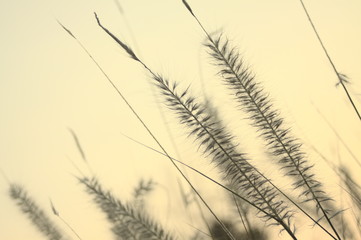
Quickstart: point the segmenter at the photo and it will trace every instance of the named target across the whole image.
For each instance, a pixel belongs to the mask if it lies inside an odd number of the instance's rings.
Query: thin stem
[[[250,235],[244,220],[243,217],[243,213],[242,215],[241,210],[236,198],[234,197],[236,196],[232,195],[233,200],[237,208],[238,213],[240,217],[241,221],[246,233],[247,236],[250,240]]]
[[[305,13],[311,26],[324,52],[334,71],[337,76],[339,83],[343,88],[353,108],[359,119],[360,120],[361,120],[361,116],[344,82],[344,80],[341,76],[341,75],[336,68],[336,67],[331,58],[323,42],[320,37],[316,28],[312,20],[304,3],[303,0],[300,0],[300,2]]]
[[[67,222],[68,221],[65,221],[59,214],[58,217],[71,231],[76,235],[79,240],[83,240],[82,239],[78,234]]]

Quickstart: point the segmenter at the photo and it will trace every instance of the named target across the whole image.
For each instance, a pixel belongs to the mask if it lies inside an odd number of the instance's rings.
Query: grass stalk
[[[230,143],[231,138],[229,134],[224,132],[223,129],[212,130],[214,123],[211,115],[206,115],[202,116],[206,111],[201,104],[195,102],[195,99],[187,95],[187,90],[179,95],[175,92],[177,87],[177,83],[171,84],[161,76],[155,73],[141,60],[137,57],[131,49],[117,38],[108,30],[100,24],[99,19],[97,19],[100,26],[107,33],[129,54],[132,59],[140,63],[151,75],[155,84],[159,89],[164,98],[166,104],[170,109],[175,111],[180,119],[181,123],[187,125],[191,130],[190,135],[196,135],[201,144],[206,146],[205,152],[208,152],[214,156],[213,160],[223,167],[226,174],[234,176],[228,176],[235,184],[238,180],[238,186],[241,188],[245,187],[248,196],[256,197],[253,199],[263,208],[270,212],[265,217],[269,219],[271,215],[275,216],[277,223],[281,225],[294,239],[296,239],[288,224],[283,221],[286,219],[290,220],[291,215],[282,202],[277,200],[277,193],[270,188],[264,186],[265,181],[261,180],[252,169],[253,169],[242,156],[234,151],[235,146]],[[248,173],[249,170],[253,173]]]
[[[154,85],[150,84],[149,83],[151,90],[152,96],[155,101],[158,110],[162,121],[168,136],[168,138],[175,152],[176,157],[181,160],[181,156],[177,145],[174,139],[174,137],[167,120],[165,115],[160,105],[154,90]],[[136,51],[141,58],[141,53],[139,47],[138,48],[138,43],[134,35],[130,24],[129,23],[125,13],[124,9],[121,5],[119,0],[114,0],[119,12],[122,17],[124,21],[131,38],[134,45]],[[194,191],[191,191],[192,195],[194,195],[194,199],[199,212],[208,228],[210,230],[209,226],[204,217],[204,215],[200,206],[199,200]],[[181,182],[177,181],[178,186],[182,194],[182,189],[183,187]],[[182,169],[186,177],[188,177],[187,172],[183,169]],[[200,66],[200,70],[201,72],[201,68]],[[185,204],[185,208],[187,207]]]
[[[202,202],[214,217],[218,223],[222,226],[222,228],[232,240],[234,240],[233,236],[213,211],[193,185],[190,181],[184,174],[180,168],[176,165],[165,149],[145,123],[129,102],[102,68],[89,52],[83,45],[72,33],[72,32],[59,22],[59,23],[68,34],[73,37],[96,65],[97,67],[102,73],[113,88],[121,98],[126,105],[152,138],[156,143],[168,157],[172,164],[181,175],[186,181]],[[99,26],[111,36],[134,60],[139,61],[139,60],[131,49],[117,38],[105,28],[101,26],[100,22],[95,12],[96,18]]]
[[[268,95],[264,92],[262,87],[254,80],[254,76],[244,64],[236,49],[230,46],[228,40],[223,41],[222,34],[215,38],[211,37],[207,30],[203,26],[187,2],[183,0],[185,6],[208,38],[209,42],[206,46],[210,51],[209,53],[215,61],[217,66],[222,67],[218,74],[222,76],[225,83],[234,93],[236,100],[240,102],[244,109],[251,117],[254,126],[259,130],[266,141],[269,148],[275,156],[280,156],[281,160],[279,162],[283,168],[287,170],[287,175],[295,177],[297,180],[294,184],[295,189],[302,187],[307,189],[301,193],[308,198],[304,201],[316,201],[316,209],[321,211],[326,220],[338,239],[341,239],[328,214],[328,210],[320,203],[331,200],[321,188],[322,184],[314,178],[314,174],[310,173],[312,166],[308,164],[299,148],[301,144],[297,143],[297,140],[289,135],[289,130],[280,128],[283,121],[279,116],[278,112],[273,110]]]
[[[361,116],[349,92],[347,88],[345,83],[347,83],[345,75],[340,73],[336,68],[336,67],[327,50],[310,16],[306,7],[303,1],[304,0],[300,0],[300,2],[309,22],[326,56],[328,60],[332,67],[332,68],[336,75],[338,79],[338,84],[340,84],[344,90],[345,94],[346,94],[348,99],[352,106],[359,119],[360,120],[361,120]]]

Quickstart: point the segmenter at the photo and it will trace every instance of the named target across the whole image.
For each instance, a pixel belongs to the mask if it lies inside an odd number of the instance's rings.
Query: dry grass
[[[279,110],[274,105],[270,95],[256,75],[247,64],[247,62],[224,33],[210,34],[202,24],[195,12],[187,1],[181,0],[186,8],[206,36],[204,47],[209,54],[210,62],[217,67],[219,79],[225,86],[225,91],[229,91],[229,96],[240,109],[233,109],[240,114],[240,119],[245,116],[263,144],[269,162],[278,168],[283,174],[269,176],[256,167],[258,159],[252,159],[251,151],[238,142],[239,136],[229,128],[221,113],[213,107],[209,100],[197,96],[194,89],[167,78],[153,69],[127,44],[106,27],[95,13],[96,21],[100,28],[108,35],[128,54],[129,58],[137,62],[145,69],[161,100],[162,104],[174,114],[183,130],[195,143],[195,149],[201,152],[208,160],[208,164],[216,166],[222,178],[221,182],[186,163],[172,157],[141,116],[91,54],[72,32],[59,22],[63,28],[84,50],[161,150],[161,152],[138,141],[143,146],[164,155],[192,190],[192,196],[198,199],[196,204],[203,204],[213,218],[209,219],[203,215],[202,206],[198,205],[198,210],[206,230],[195,229],[191,239],[212,239],[216,240],[227,239],[268,239],[267,231],[261,231],[258,225],[252,223],[257,217],[267,228],[279,230],[281,238],[302,239],[302,232],[298,231],[301,220],[310,221],[330,239],[356,239],[360,231],[361,205],[361,188],[348,171],[340,165],[331,163],[349,200],[355,206],[351,210],[340,208],[341,204],[334,201],[324,187],[307,156],[301,142],[287,125]],[[184,239],[185,237],[165,228],[148,214],[146,204],[148,194],[159,186],[151,180],[147,182],[141,181],[139,186],[135,188],[133,201],[126,203],[115,196],[109,191],[105,191],[96,176],[84,177],[77,177],[99,209],[106,215],[116,239]],[[10,184],[10,195],[38,228],[49,240],[64,239],[61,232],[30,198],[20,186]],[[199,188],[185,172],[184,167],[223,188],[229,200],[219,203],[232,207],[235,214],[224,220],[201,194],[204,190]],[[302,1],[301,1],[308,18],[344,89],[349,96],[343,76],[337,71],[324,46]],[[273,182],[270,177],[288,179],[292,182],[293,190],[284,189]],[[89,164],[75,132],[70,130],[72,136],[83,160]],[[186,194],[180,192],[186,206],[188,202]],[[358,115],[351,97],[349,99]],[[234,224],[238,218],[242,224]],[[124,13],[117,0],[119,10]],[[54,207],[53,214],[58,215]]]

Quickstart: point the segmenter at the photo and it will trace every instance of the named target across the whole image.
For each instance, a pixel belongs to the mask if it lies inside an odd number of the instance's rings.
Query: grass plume
[[[132,240],[141,240],[145,239],[154,240],[171,240],[175,239],[172,235],[168,233],[158,224],[143,212],[139,211],[130,205],[122,203],[121,201],[114,197],[112,193],[103,189],[98,180],[94,177],[90,179],[86,178],[80,178],[79,180],[85,187],[87,192],[92,196],[94,201],[98,206],[106,215],[111,224],[113,224],[112,231],[116,235],[121,239]]]
[[[138,118],[142,123],[148,132],[157,143],[158,145],[167,156],[177,170],[187,182],[191,187],[194,192],[196,193],[199,198],[211,213],[222,227],[222,228],[232,240],[234,238],[232,235],[227,229],[222,222],[212,210],[208,204],[206,202],[201,196],[197,190],[196,190],[188,179],[180,169],[174,162],[173,160],[166,151],[160,143],[149,129],[142,120],[138,117]],[[114,40],[127,52],[132,59],[138,62],[154,76],[156,75],[137,57],[129,46],[128,46],[119,39],[106,28],[102,25],[96,13],[94,13],[97,22],[100,27]]]
[[[9,191],[10,197],[15,201],[17,205],[24,214],[29,218],[31,222],[47,239],[52,240],[63,240],[67,239],[59,229],[50,219],[47,215],[29,195],[25,189],[21,186],[16,184],[11,184]]]
[[[190,10],[189,4],[185,4],[186,8],[188,9],[208,38],[208,42],[205,45],[216,66],[220,67],[219,74],[223,78],[223,82],[232,92],[243,111],[249,115],[253,125],[264,139],[273,155],[278,157],[280,165],[285,171],[287,175],[293,177],[295,180],[293,185],[295,189],[304,189],[299,196],[303,198],[305,202],[314,201],[316,204],[316,209],[320,211],[338,238],[341,238],[331,220],[329,209],[325,209],[324,202],[328,202],[332,199],[326,194],[322,188],[322,184],[317,180],[312,172],[312,167],[306,159],[305,154],[301,149],[301,145],[297,139],[292,136],[288,128],[284,127],[283,120],[278,111],[274,109],[273,105],[268,95],[264,90],[260,83],[255,80],[255,76],[245,64],[237,49],[231,45],[227,38],[222,35],[222,33],[215,36],[209,34],[192,10]]]
[[[88,162],[85,154],[82,148],[79,140],[76,134],[73,130],[74,129],[69,128],[68,129],[71,134],[73,138],[75,143],[78,150],[81,155],[82,159],[87,163]]]
[[[216,240],[231,239],[265,240],[270,234],[269,229],[279,230],[287,239],[302,239],[306,224],[305,220],[310,220],[321,228],[323,232],[315,230],[311,235],[324,239],[323,234],[328,234],[327,239],[342,240],[355,240],[357,231],[361,237],[361,187],[341,162],[341,153],[337,147],[338,162],[328,160],[314,145],[309,146],[333,169],[332,181],[339,180],[340,187],[336,193],[339,207],[344,210],[338,209],[318,177],[303,148],[300,140],[293,136],[291,129],[284,123],[284,119],[273,103],[272,99],[238,50],[222,31],[212,33],[208,32],[187,0],[182,0],[185,9],[195,20],[205,34],[205,42],[199,46],[206,49],[218,71],[219,78],[226,86],[242,114],[240,118],[248,118],[250,124],[264,144],[260,154],[273,165],[277,163],[282,174],[271,172],[273,168],[266,169],[270,175],[264,174],[255,167],[259,159],[248,157],[253,155],[252,148],[243,148],[238,141],[237,132],[227,126],[223,120],[224,114],[214,107],[205,92],[203,79],[201,85],[204,97],[198,97],[191,87],[182,86],[158,72],[141,55],[125,16],[125,12],[118,0],[113,0],[124,20],[133,41],[130,45],[120,39],[100,21],[95,12],[95,18],[100,30],[105,32],[132,59],[141,65],[147,74],[152,94],[156,94],[157,107],[162,104],[175,115],[183,131],[193,140],[192,146],[208,160],[208,167],[214,167],[223,180],[217,181],[205,172],[192,167],[183,161],[178,153],[178,147],[171,134],[170,129],[161,108],[159,108],[163,122],[158,120],[157,125],[166,127],[176,158],[171,157],[166,149],[126,97],[83,44],[78,39],[74,33],[57,20],[60,26],[71,38],[77,42],[96,66],[152,139],[157,143],[159,150],[128,137],[139,144],[166,157],[191,188],[192,192],[182,186],[178,177],[179,188],[169,189],[151,178],[147,181],[141,178],[128,202],[119,199],[110,191],[105,189],[97,177],[88,177],[74,164],[79,173],[77,179],[92,198],[96,206],[105,214],[111,225],[111,230],[115,239],[146,240],[172,240],[178,237],[182,239],[200,240],[209,239]],[[48,240],[68,239],[29,195],[22,186],[11,183],[0,170],[10,187],[9,195],[22,211]],[[175,213],[181,212],[185,219],[177,218],[175,223],[180,234],[175,235],[150,216],[147,211],[148,203],[158,191],[152,192],[155,187],[165,189],[167,196],[166,217],[168,221],[172,196],[179,196]],[[356,112],[360,116],[347,91],[348,77],[337,71],[319,35],[305,6],[301,0],[302,5],[310,23],[339,80],[336,86],[343,86]],[[190,170],[211,182],[215,186],[211,194],[208,189],[195,188],[194,182],[187,175],[185,170]],[[69,128],[80,157],[89,166],[90,176],[95,176],[75,131]],[[317,108],[319,113],[325,120],[352,158],[361,166],[360,162],[337,131]],[[277,186],[266,175],[276,178],[292,179],[293,187],[284,191],[282,187]],[[218,198],[225,197],[221,202],[212,202],[222,209],[219,213],[214,211],[208,201],[212,201],[216,198],[203,199],[200,189]],[[81,238],[62,217],[58,210],[50,199],[52,213],[75,233],[68,236]],[[183,223],[190,227],[190,232],[184,232],[179,228]],[[201,201],[213,217],[203,214],[204,208],[200,203]],[[257,217],[263,220],[264,226],[260,227]],[[247,135],[243,135],[244,141],[249,140]],[[279,186],[289,184],[281,181]],[[170,194],[178,190],[179,194]],[[127,163],[119,162],[120,166]],[[150,109],[153,115],[155,109]]]

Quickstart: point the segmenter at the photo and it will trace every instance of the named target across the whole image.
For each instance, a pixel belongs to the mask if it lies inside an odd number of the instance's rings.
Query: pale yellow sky
[[[120,15],[113,0],[101,1],[70,0],[56,1],[34,0],[0,0],[0,167],[10,180],[24,185],[43,207],[49,210],[48,198],[52,198],[60,213],[85,240],[112,238],[105,219],[71,174],[78,174],[71,161],[87,172],[86,168],[67,129],[72,128],[77,133],[92,168],[101,181],[123,199],[129,199],[133,188],[141,177],[154,179],[166,189],[158,188],[150,197],[149,206],[167,227],[177,233],[192,230],[178,205],[177,174],[166,159],[127,140],[122,133],[157,147],[93,63],[77,44],[57,23],[56,18],[70,29],[89,50],[153,130],[167,149],[175,156],[175,151],[169,140],[148,83],[149,79],[140,65],[132,60],[97,26],[93,13],[97,12],[104,25],[130,45],[154,71],[161,73],[185,87],[191,83],[195,94],[200,94],[200,77],[205,83],[207,92],[223,110],[228,123],[245,147],[263,149],[254,146],[255,140],[246,141],[253,133],[241,120],[245,117],[238,111],[230,111],[232,102],[215,75],[216,71],[201,44],[205,36],[179,0],[120,0],[126,17]],[[337,163],[337,150],[344,162],[361,181],[360,169],[340,143],[310,102],[315,104],[334,126],[351,149],[360,158],[361,126],[342,89],[335,87],[337,80],[318,43],[298,0],[281,1],[253,0],[240,1],[188,0],[194,11],[210,32],[222,29],[239,49],[273,99],[297,137],[315,146],[326,156]],[[324,42],[339,71],[349,76],[352,83],[350,88],[357,105],[361,109],[361,0],[314,1],[304,0]],[[43,239],[7,196],[8,184],[0,177],[0,239],[14,240],[27,239]],[[217,171],[207,165],[182,129],[169,112],[165,111],[182,159],[213,174]],[[319,156],[310,151],[310,157],[320,178],[336,198],[339,193],[338,183]],[[222,212],[224,207],[220,205],[213,191],[202,191],[217,211]],[[301,228],[310,239],[313,230],[301,223]],[[272,175],[275,170],[258,164],[266,173]],[[208,186],[195,176],[200,187]],[[286,235],[276,235],[276,239],[289,239]],[[54,219],[60,227],[65,227]]]

